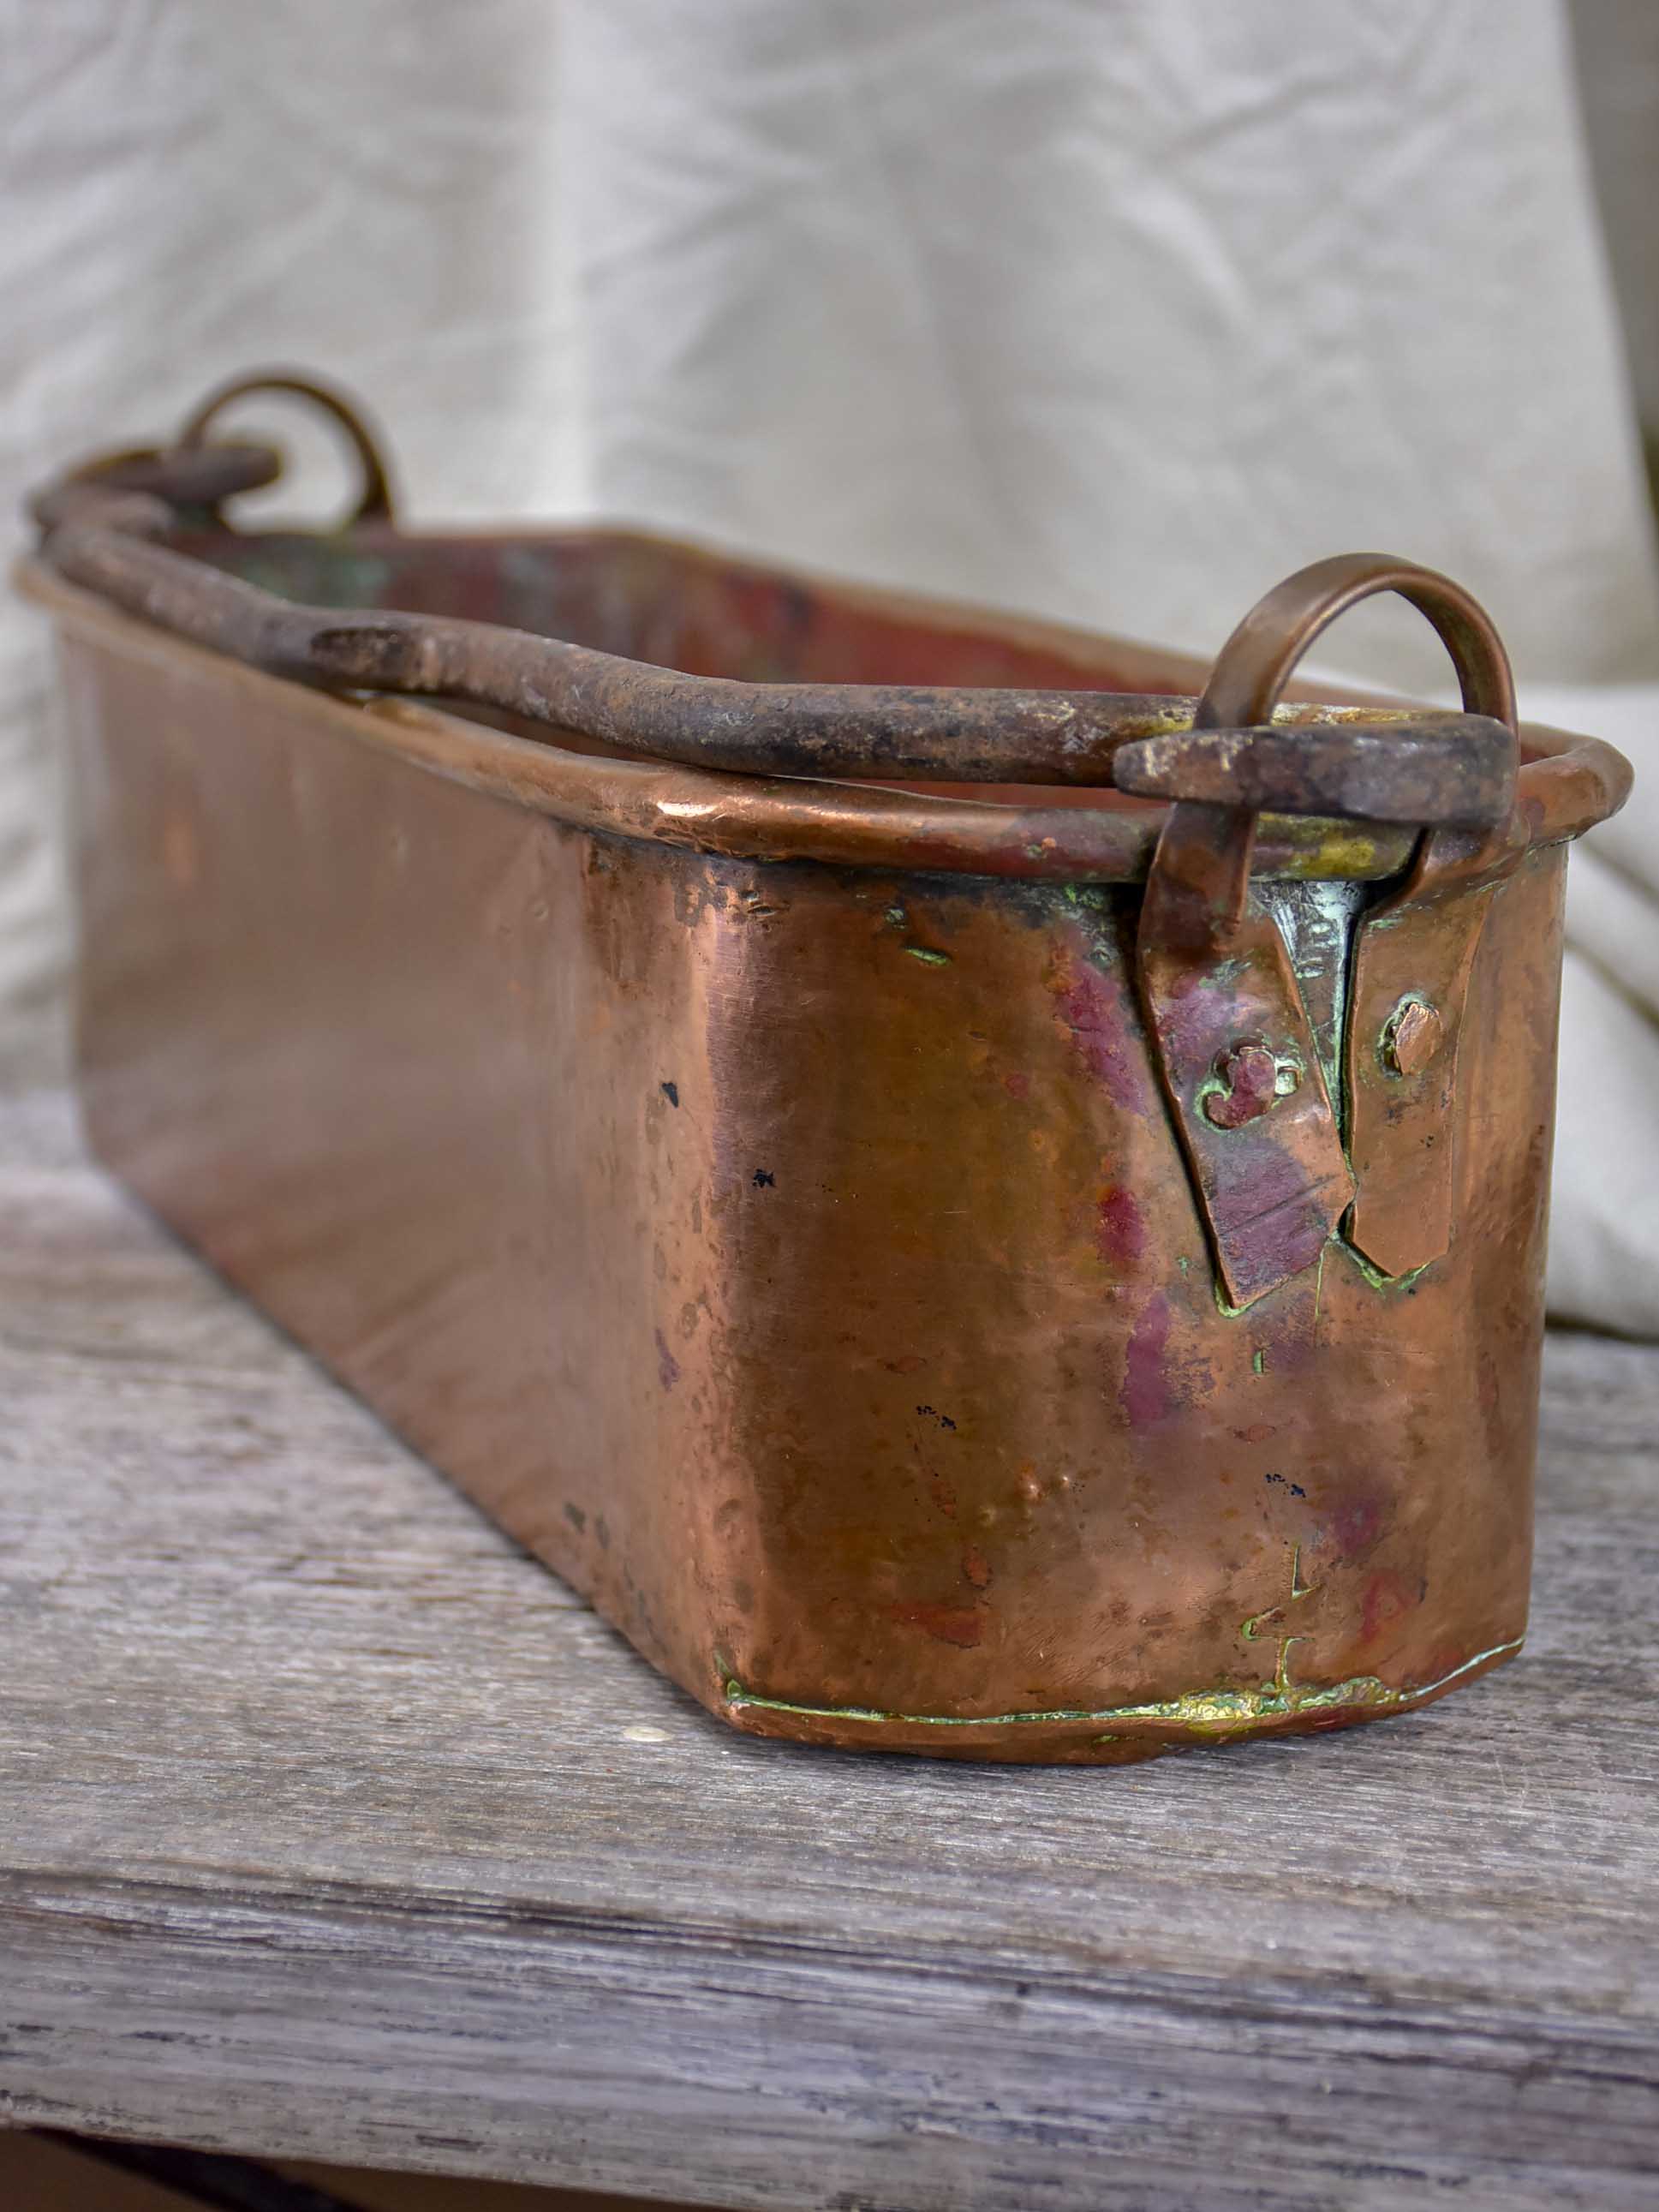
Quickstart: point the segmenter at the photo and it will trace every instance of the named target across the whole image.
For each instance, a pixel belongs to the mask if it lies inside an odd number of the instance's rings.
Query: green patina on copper
[[[1395,1277],[1383,1273],[1357,1248],[1345,1239],[1338,1240],[1344,1255],[1358,1270],[1370,1288],[1384,1291],[1407,1292],[1435,1262],[1431,1260]]]
[[[1260,1639],[1266,1632],[1265,1624],[1276,1623],[1282,1631],[1286,1608],[1303,1598],[1316,1594],[1319,1587],[1301,1583],[1301,1545],[1298,1541],[1292,1547],[1290,1590],[1287,1596],[1272,1607],[1247,1618],[1241,1626],[1241,1638],[1252,1642]],[[1274,1679],[1271,1687],[1274,1693],[1287,1697],[1296,1690],[1289,1674],[1289,1653],[1295,1644],[1308,1639],[1292,1633],[1279,1633],[1276,1638],[1277,1655]]]
[[[1436,1262],[1431,1260],[1395,1277],[1383,1273],[1341,1233],[1334,1233],[1322,1251],[1317,1265],[1320,1272],[1316,1284],[1316,1308],[1322,1290],[1323,1267],[1334,1246],[1357,1268],[1369,1287],[1385,1293],[1407,1294]],[[1229,1303],[1218,1274],[1212,1285],[1214,1305],[1220,1316],[1230,1321],[1243,1318],[1254,1312],[1261,1299],[1253,1299],[1249,1306],[1238,1307]],[[1261,1349],[1253,1354],[1252,1365],[1255,1374],[1266,1372],[1266,1354]]]
[[[1395,1686],[1366,1674],[1322,1687],[1277,1681],[1247,1689],[1214,1688],[1185,1693],[1176,1698],[1097,1710],[1024,1711],[984,1716],[955,1716],[897,1712],[876,1708],[816,1705],[753,1693],[722,1667],[724,1699],[734,1710],[750,1708],[819,1719],[906,1726],[966,1728],[1068,1723],[1107,1726],[1137,1722],[1183,1728],[1201,1735],[1226,1735],[1272,1720],[1310,1713],[1368,1712],[1396,1710],[1437,1693],[1477,1668],[1519,1651],[1522,1638],[1482,1650],[1430,1684]]]

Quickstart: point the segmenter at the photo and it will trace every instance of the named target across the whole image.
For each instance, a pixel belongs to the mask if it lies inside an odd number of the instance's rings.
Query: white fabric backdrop
[[[1636,422],[1559,0],[477,0],[464,12],[427,0],[228,9],[221,0],[0,0],[4,222],[0,230],[0,499],[80,447],[167,428],[210,378],[264,358],[302,360],[362,387],[391,425],[420,510],[435,517],[596,509],[860,575],[963,593],[1208,650],[1268,582],[1321,552],[1379,545],[1451,570],[1487,601],[1510,642],[1528,710],[1610,735],[1659,769],[1659,585]],[[1575,861],[1551,1297],[1559,1313],[1659,1334],[1659,1196],[1641,1173],[1659,1135],[1659,804],[1648,800]],[[44,785],[41,641],[9,614],[0,635],[0,956],[19,988],[46,988],[63,956]],[[1444,683],[1433,641],[1406,609],[1365,611],[1328,641],[1333,668],[1413,689]],[[1598,85],[1621,82],[1609,28],[1624,0],[1583,0],[1596,13]]]

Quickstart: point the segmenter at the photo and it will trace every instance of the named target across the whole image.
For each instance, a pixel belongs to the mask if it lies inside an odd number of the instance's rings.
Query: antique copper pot
[[[1203,1741],[1334,1728],[1414,1707],[1517,1651],[1525,1630],[1565,846],[1623,799],[1626,764],[1595,740],[1515,726],[1507,661],[1482,611],[1443,577],[1369,556],[1316,565],[1269,594],[1205,673],[1178,657],[1063,629],[816,582],[615,530],[446,537],[398,529],[373,440],[346,411],[368,478],[361,514],[332,535],[239,532],[220,503],[276,472],[269,447],[208,441],[212,417],[254,379],[214,395],[173,446],[90,464],[37,501],[43,540],[22,580],[59,625],[78,830],[81,1079],[92,1142],[131,1188],[697,1698],[744,1730],[822,1743],[986,1759],[1115,1763]],[[1382,589],[1413,599],[1446,640],[1465,712],[1277,700],[1304,645],[1347,605]]]

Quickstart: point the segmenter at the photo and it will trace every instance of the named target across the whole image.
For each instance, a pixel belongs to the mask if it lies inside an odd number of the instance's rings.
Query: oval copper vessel
[[[742,1729],[825,1744],[985,1759],[1116,1763],[1201,1741],[1334,1728],[1412,1708],[1512,1656],[1525,1632],[1565,843],[1623,799],[1626,765],[1598,742],[1516,726],[1505,656],[1481,610],[1443,577],[1374,556],[1317,564],[1264,599],[1206,672],[1177,657],[1066,630],[823,585],[623,532],[453,537],[401,531],[375,443],[354,415],[365,512],[332,535],[239,532],[220,505],[276,470],[268,448],[208,441],[214,395],[174,446],[90,464],[36,501],[43,540],[22,580],[59,624],[78,827],[81,1080],[94,1144],[140,1195],[701,1701]],[[1386,589],[1412,599],[1443,635],[1463,688],[1462,714],[1279,696],[1307,641],[1358,598]]]

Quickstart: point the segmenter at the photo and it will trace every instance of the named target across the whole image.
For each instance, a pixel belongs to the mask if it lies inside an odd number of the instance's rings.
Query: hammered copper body
[[[79,835],[81,1079],[93,1143],[155,1209],[699,1699],[744,1729],[831,1744],[1005,1759],[1115,1762],[1204,1740],[1340,1726],[1417,1705],[1517,1650],[1525,1629],[1565,841],[1623,797],[1624,764],[1596,744],[1530,732],[1513,807],[1491,750],[1478,801],[1434,781],[1444,724],[1420,716],[1425,802],[1489,817],[1443,827],[1254,817],[1214,793],[1259,805],[1285,763],[1241,741],[1258,785],[1219,785],[1215,744],[1156,749],[1194,724],[1192,665],[1077,634],[823,587],[635,537],[412,540],[377,522],[330,540],[237,535],[208,506],[169,525],[170,559],[317,600],[511,621],[709,677],[955,685],[970,776],[996,767],[994,715],[967,696],[987,684],[1138,696],[1139,733],[1102,721],[1101,758],[1150,738],[1133,769],[1178,802],[1025,789],[1048,726],[1031,709],[1006,804],[616,757],[626,733],[534,738],[523,697],[450,709],[331,696],[184,640],[173,570],[121,582],[75,501],[26,581],[59,623]],[[1191,809],[1216,899],[1165,927]],[[950,764],[936,694],[914,711],[878,701],[874,722]],[[869,725],[830,702],[802,738],[835,748]],[[1387,720],[1351,707],[1304,732],[1381,730]],[[1374,771],[1358,738],[1327,778]],[[1505,708],[1471,700],[1470,744]],[[1212,1053],[1207,1022],[1257,1024]]]

